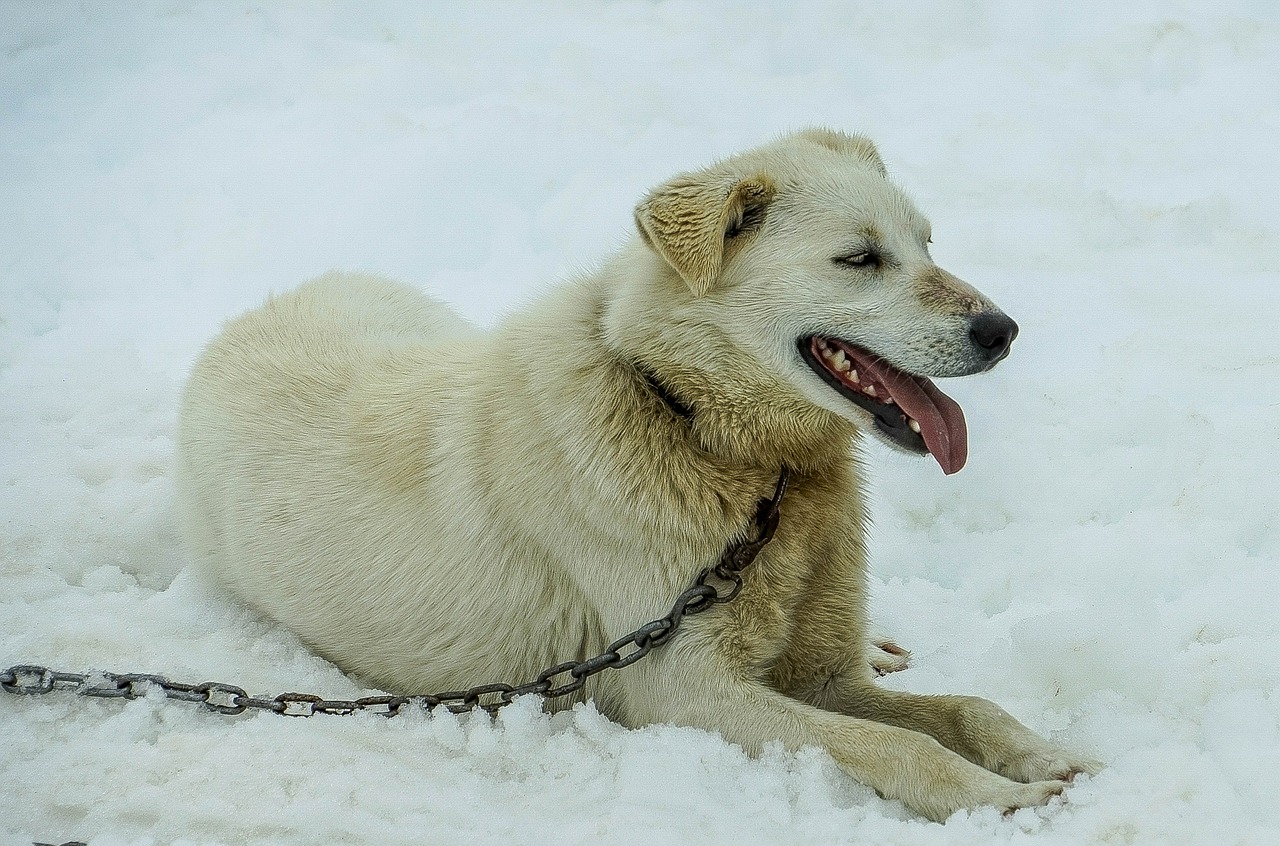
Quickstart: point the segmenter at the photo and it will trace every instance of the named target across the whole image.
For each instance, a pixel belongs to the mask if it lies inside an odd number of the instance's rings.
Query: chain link
[[[729,544],[717,564],[702,571],[691,586],[677,597],[669,613],[610,643],[603,653],[585,660],[559,663],[542,671],[532,680],[520,685],[497,683],[479,685],[469,689],[414,696],[377,695],[351,700],[327,700],[313,694],[288,692],[269,698],[251,698],[242,687],[209,681],[193,685],[173,681],[159,675],[137,673],[119,674],[107,672],[88,674],[62,672],[34,664],[16,665],[0,672],[0,689],[14,695],[39,695],[65,689],[88,697],[137,699],[151,686],[158,687],[168,699],[199,703],[213,712],[233,716],[252,709],[293,717],[308,717],[317,714],[344,715],[365,711],[393,717],[409,706],[429,711],[441,705],[454,714],[479,709],[492,713],[523,695],[537,695],[545,699],[562,697],[580,691],[590,677],[608,670],[628,667],[672,639],[685,618],[736,599],[743,586],[742,572],[772,539],[779,521],[779,509],[790,475],[784,466],[771,499],[761,499],[755,516],[756,538]],[[709,582],[713,577],[728,586],[723,591]]]

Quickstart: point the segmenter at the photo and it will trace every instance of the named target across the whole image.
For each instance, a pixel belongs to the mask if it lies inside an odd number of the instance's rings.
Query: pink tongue
[[[937,388],[929,379],[906,374],[880,361],[870,362],[874,377],[882,382],[900,408],[919,423],[925,444],[946,474],[957,473],[964,465],[967,458],[967,428],[962,409],[956,402]]]

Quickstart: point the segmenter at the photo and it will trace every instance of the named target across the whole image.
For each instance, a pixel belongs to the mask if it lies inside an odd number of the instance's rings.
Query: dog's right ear
[[[796,133],[795,137],[814,143],[839,153],[853,156],[872,166],[883,176],[887,175],[887,170],[873,142],[867,137],[860,135],[853,135],[825,128],[812,128]]]
[[[744,178],[721,173],[704,171],[678,176],[650,192],[635,209],[636,224],[643,238],[685,281],[696,296],[701,297],[711,290],[721,271],[727,240],[750,233],[763,224],[767,208],[776,190],[773,181],[762,174]]]

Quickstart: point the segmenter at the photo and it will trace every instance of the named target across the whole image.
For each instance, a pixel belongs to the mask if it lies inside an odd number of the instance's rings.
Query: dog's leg
[[[868,641],[869,657],[857,650],[858,640],[845,633],[820,648],[799,638],[792,644],[806,647],[787,653],[774,665],[774,684],[785,694],[816,707],[865,720],[879,722],[927,735],[971,762],[1015,781],[1069,780],[1079,773],[1095,774],[1103,766],[1095,760],[1071,753],[1032,732],[996,704],[978,697],[956,695],[930,696],[884,689],[874,683],[879,647]],[[822,622],[810,618],[807,623]]]
[[[956,695],[934,696],[886,690],[868,683],[852,682],[852,688],[837,694],[841,712],[863,719],[873,720],[931,736],[944,746],[972,762],[1015,781],[1070,780],[1080,773],[1094,774],[1102,768],[1101,763],[1086,757],[1073,754],[1034,733],[993,702],[977,697]]]
[[[865,609],[859,598],[865,594],[863,552],[859,546],[840,548],[841,539],[857,537],[856,525],[840,527],[833,533],[832,548],[814,556],[804,614],[796,614],[786,650],[771,662],[771,684],[783,694],[822,709],[925,734],[969,761],[1017,782],[1069,779],[1078,773],[1096,773],[1102,766],[1096,761],[1068,752],[1035,734],[993,703],[980,698],[964,696],[928,696],[884,690],[873,682],[890,652],[874,637],[869,637]]]
[[[970,762],[921,732],[819,709],[779,693],[760,682],[736,675],[727,662],[716,657],[707,642],[686,638],[672,652],[609,679],[620,687],[604,697],[622,704],[626,723],[636,725],[664,722],[712,730],[756,755],[770,741],[779,741],[790,750],[814,745],[824,748],[850,776],[888,798],[897,799],[924,816],[940,822],[957,810],[989,805],[1005,810],[1043,804],[1063,790],[1066,782],[1047,780],[1029,784],[1013,781]]]
[[[986,700],[968,696],[929,696],[885,690],[874,683],[874,676],[885,674],[879,664],[897,656],[875,639],[862,636],[858,607],[820,607],[799,619],[787,651],[773,662],[771,684],[784,694],[815,707],[928,735],[965,759],[1015,781],[1068,780],[1078,773],[1095,773],[1102,767],[1098,762],[1068,752],[1032,732],[998,706]]]

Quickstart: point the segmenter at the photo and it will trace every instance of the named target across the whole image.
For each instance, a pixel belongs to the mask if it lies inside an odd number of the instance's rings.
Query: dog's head
[[[825,130],[807,130],[694,173],[679,175],[653,190],[636,208],[636,221],[643,238],[688,287],[685,314],[713,324],[739,355],[746,355],[810,403],[876,432],[893,447],[919,454],[932,453],[946,474],[959,471],[968,456],[964,413],[928,379],[985,372],[1006,356],[1018,326],[978,291],[936,265],[929,254],[930,224],[887,176],[878,152],[868,139]]]

